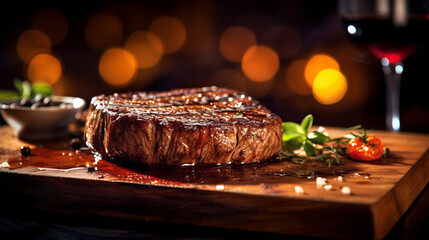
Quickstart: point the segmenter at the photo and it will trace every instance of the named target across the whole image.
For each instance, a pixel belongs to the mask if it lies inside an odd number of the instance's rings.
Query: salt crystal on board
[[[344,187],[341,189],[342,194],[349,195],[351,194],[351,190],[350,187],[346,187],[348,186]]]
[[[4,163],[0,164],[0,168],[9,168],[10,166],[8,162],[2,162]]]
[[[299,186],[295,186],[295,192],[298,194],[303,194],[304,192],[303,188]]]
[[[317,188],[321,188],[322,186],[326,185],[327,178],[326,180],[326,178],[318,177],[317,176],[316,181]]]

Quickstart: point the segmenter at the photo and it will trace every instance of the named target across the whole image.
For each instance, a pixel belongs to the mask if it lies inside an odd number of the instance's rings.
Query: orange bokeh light
[[[313,56],[308,60],[305,70],[305,78],[309,86],[312,86],[315,79],[319,72],[325,69],[331,68],[330,69],[340,70],[340,68],[338,62],[331,56],[327,54],[317,54]]]
[[[128,38],[125,44],[125,49],[129,51],[136,57],[138,64],[139,68],[148,68],[152,67],[158,63],[162,57],[163,47],[162,43],[159,37],[154,34],[150,32],[144,31],[136,31],[131,34]]]
[[[20,36],[17,43],[17,53],[21,60],[27,63],[35,56],[40,53],[49,53],[51,50],[51,41],[49,37],[43,32],[39,30],[35,29],[31,29],[23,32]]]
[[[248,49],[245,53],[242,60],[242,70],[245,75],[251,80],[258,82],[262,82],[267,81],[274,77],[277,72],[279,68],[279,58],[276,52],[270,48],[265,46],[257,45]]]
[[[90,18],[86,25],[84,35],[85,33],[85,38],[88,44],[94,49],[102,51],[108,48],[113,46],[120,45],[122,41],[123,37],[123,27],[121,22],[118,17],[109,13],[102,12],[94,15]]]
[[[128,51],[124,49],[118,48],[110,48],[104,52],[100,59],[99,64],[99,72],[102,77],[104,81],[111,85],[117,86],[121,86],[129,84],[134,78],[136,74],[137,62],[134,56]]]
[[[319,72],[314,81],[312,91],[313,89],[313,95],[316,100],[320,103],[326,105],[330,105],[338,102],[345,96],[347,89],[347,81],[344,75],[339,71],[335,69],[328,68],[323,70]]]
[[[27,71],[27,76],[31,83],[44,83],[52,85],[58,81],[61,76],[62,72],[62,66],[60,61],[55,56],[46,53],[42,53],[35,56],[29,63]]]
[[[160,16],[153,20],[149,27],[149,31],[153,33],[158,36],[161,40],[164,47],[164,53],[172,53],[178,51],[182,47],[185,42],[186,38],[186,29],[184,24],[178,19],[174,17],[166,16]]]
[[[61,43],[64,39],[67,34],[68,30],[68,21],[64,14],[55,9],[46,8],[38,11],[34,17],[32,23],[32,28],[41,30],[49,36],[51,40],[53,45]]]
[[[222,35],[219,42],[219,47],[220,51],[225,58],[230,61],[240,63],[246,50],[253,46],[257,44],[256,36],[253,32],[246,28],[237,26],[235,26],[227,29]]]
[[[285,80],[287,88],[292,92],[299,95],[310,95],[312,90],[305,80],[304,72],[306,67],[307,61],[303,59],[299,59],[294,61],[289,65],[289,66],[286,72]]]

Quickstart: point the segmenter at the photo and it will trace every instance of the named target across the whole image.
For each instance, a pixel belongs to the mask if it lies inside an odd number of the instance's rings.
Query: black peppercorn
[[[21,106],[30,107],[32,105],[32,101],[30,99],[26,98],[22,98],[19,102],[20,107]]]
[[[20,152],[22,156],[26,156],[27,157],[31,155],[31,151],[30,147],[26,146],[22,146]]]
[[[74,138],[70,141],[70,145],[73,150],[79,150],[81,147],[81,143],[80,139],[76,138]]]
[[[87,168],[87,172],[94,172],[96,169],[96,167],[92,166],[88,166]]]

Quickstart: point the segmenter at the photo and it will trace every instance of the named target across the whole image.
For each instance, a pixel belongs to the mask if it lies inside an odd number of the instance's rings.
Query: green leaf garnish
[[[24,98],[29,98],[31,97],[32,89],[30,82],[26,81],[23,81],[21,85],[22,89],[22,94],[20,95]]]
[[[13,81],[15,87],[19,95],[22,96],[23,91],[22,84],[21,80],[19,78],[15,78]]]
[[[316,154],[316,148],[311,141],[309,141],[309,140],[305,142],[303,146],[304,150],[308,157],[309,156],[315,156]]]
[[[53,90],[51,86],[46,84],[40,83],[31,84],[29,81],[21,81],[20,79],[16,78],[13,81],[14,86],[16,90],[17,91],[9,90],[0,90],[0,100],[12,99],[21,98],[33,98],[37,95],[40,94],[44,97],[48,97],[52,95],[53,94]]]
[[[316,144],[322,144],[331,141],[330,137],[327,136],[322,133],[321,133],[317,131],[312,131],[314,132],[310,132],[307,136],[310,141]]]
[[[39,84],[33,84],[32,87],[32,97],[33,97],[39,94],[43,95],[43,97],[48,97],[52,95],[52,89],[49,85],[45,84],[37,83]]]
[[[17,92],[10,90],[0,90],[0,100],[15,99],[19,98],[20,96]]]
[[[307,134],[312,126],[313,122],[313,116],[310,114],[308,115],[302,120],[301,125],[300,125],[303,131]]]
[[[284,133],[288,134],[290,133],[297,134],[301,134],[301,135],[305,133],[305,132],[300,125],[294,122],[283,122],[282,125]]]
[[[313,124],[313,117],[310,113],[302,120],[300,124],[293,122],[284,122],[282,125],[284,131],[282,138],[282,146],[281,159],[289,158],[294,162],[302,163],[307,160],[311,159],[313,160],[326,162],[330,166],[333,164],[340,164],[340,156],[347,156],[346,147],[351,138],[347,136],[340,137],[331,139],[330,137],[323,133],[318,131],[311,131]],[[362,125],[358,125],[344,130],[348,132],[359,129],[362,129]],[[365,132],[361,135],[351,133],[356,137],[358,136],[366,140],[366,131],[362,130]],[[301,156],[304,151],[306,156]]]

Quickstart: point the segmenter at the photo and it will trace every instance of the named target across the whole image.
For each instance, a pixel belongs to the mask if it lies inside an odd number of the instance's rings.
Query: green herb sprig
[[[16,78],[13,81],[16,90],[10,90],[0,89],[0,100],[14,99],[27,98],[33,98],[37,95],[41,94],[44,97],[48,97],[52,95],[53,91],[51,86],[46,84],[40,83],[36,83],[32,84],[28,81],[21,81],[20,79]]]
[[[310,131],[313,124],[313,117],[310,113],[300,123],[290,122],[283,122],[282,125],[283,129],[282,144],[282,151],[279,155],[279,158],[290,158],[295,162],[303,162],[309,160],[313,160],[325,162],[331,166],[331,164],[340,164],[340,157],[346,155],[346,147],[351,138],[346,136],[332,139],[330,137],[319,131]],[[362,126],[358,125],[346,130],[349,131],[360,128]],[[305,156],[300,155],[295,152],[304,150]]]

